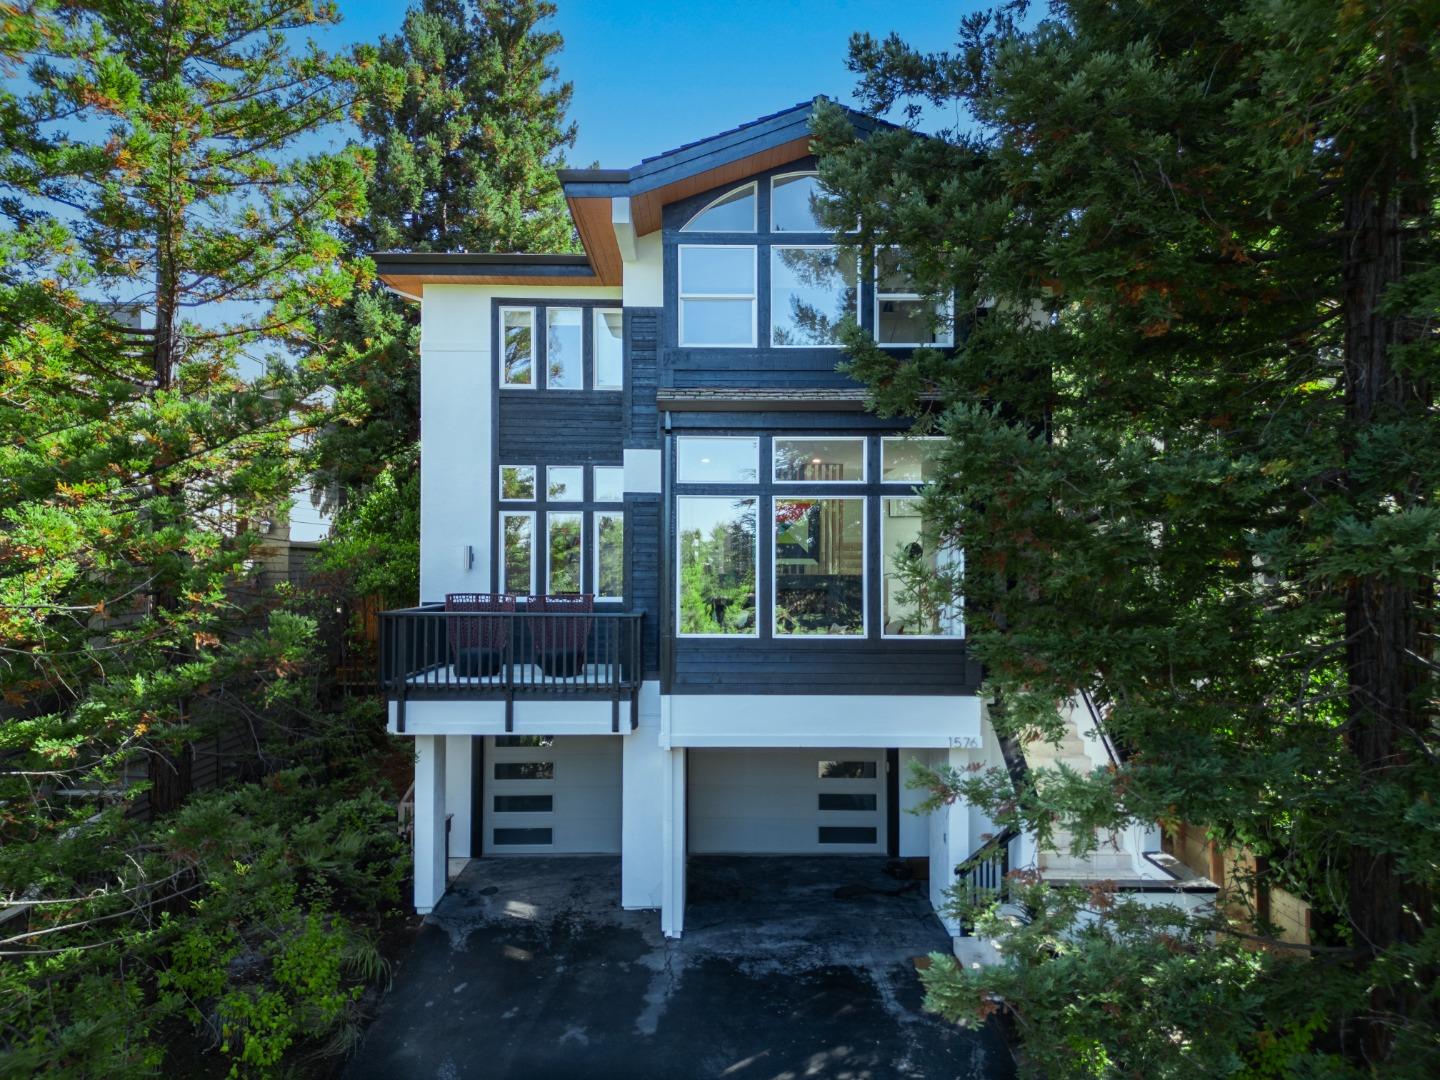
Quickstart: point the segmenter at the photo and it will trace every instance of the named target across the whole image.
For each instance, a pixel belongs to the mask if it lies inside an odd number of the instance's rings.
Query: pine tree
[[[554,14],[554,5],[534,0],[424,0],[408,11],[399,35],[382,39],[372,63],[362,70],[358,122],[364,144],[374,152],[375,167],[368,184],[369,214],[346,230],[346,244],[357,258],[380,250],[565,252],[578,249],[556,174],[564,150],[574,143],[574,126],[564,121],[572,87],[557,81],[554,59],[563,44],[559,34],[543,26]],[[326,319],[327,337],[318,359],[336,392],[336,419],[317,443],[316,489],[341,509],[330,555],[334,565],[358,572],[357,586],[398,603],[414,602],[418,585],[418,310],[378,286]]]
[[[1058,1075],[1076,1066],[1079,1045],[1097,1048],[1091,1075],[1221,1075],[1287,1057],[1293,1076],[1345,1069],[1307,1048],[1337,1048],[1351,1065],[1422,1076],[1437,1068],[1437,903],[1435,560],[1440,551],[1440,429],[1433,412],[1440,291],[1436,210],[1440,196],[1440,5],[1217,2],[1209,5],[1067,2],[1033,23],[1014,5],[966,19],[955,54],[923,55],[896,39],[854,38],[850,63],[877,114],[908,100],[960,104],[977,123],[930,140],[893,130],[859,143],[833,111],[816,124],[836,224],[862,220],[856,246],[898,245],[924,287],[986,317],[966,320],[959,348],[896,359],[850,331],[851,370],[869,384],[882,411],[928,418],[948,437],[944,476],[925,497],[942,535],[964,549],[968,637],[1002,703],[995,722],[1018,743],[1058,734],[1058,706],[1084,688],[1105,706],[1107,731],[1129,754],[1118,769],[1088,777],[1037,776],[1018,802],[1004,777],[931,778],[1047,831],[1057,817],[1077,833],[1133,821],[1190,822],[1262,856],[1269,881],[1302,894],[1321,918],[1315,959],[1300,968],[1169,928],[1172,963],[1129,938],[1095,938],[1079,967],[1053,950],[1053,920],[1012,941],[1016,965],[977,977],[942,965],[930,988],[952,1013],[989,1009],[995,992],[1024,1014],[1028,1045]],[[1219,1047],[1204,1025],[1224,1010],[1244,1030]]]
[[[66,861],[65,829],[94,807],[65,808],[64,789],[111,786],[124,771],[149,762],[149,804],[157,813],[176,807],[189,793],[188,745],[209,731],[205,719],[233,723],[248,712],[242,685],[271,694],[306,653],[306,627],[280,616],[255,622],[236,589],[252,576],[264,540],[260,523],[285,507],[300,475],[295,447],[316,405],[292,357],[313,340],[315,312],[344,299],[353,284],[332,225],[363,209],[363,163],[353,154],[305,154],[300,138],[343,117],[349,74],[319,52],[293,52],[290,36],[334,18],[333,7],[304,0],[221,3],[211,0],[126,1],[26,8],[14,20],[35,30],[5,120],[12,128],[0,174],[7,217],[0,282],[0,427],[8,434],[0,448],[0,629],[7,659],[0,676],[11,717],[1,730],[4,884],[20,891]]]

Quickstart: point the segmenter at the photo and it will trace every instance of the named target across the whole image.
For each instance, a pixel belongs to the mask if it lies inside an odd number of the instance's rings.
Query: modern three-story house
[[[899,583],[902,560],[943,569],[963,553],[931,547],[915,492],[929,477],[931,443],[865,411],[863,387],[838,373],[837,323],[847,315],[898,354],[964,333],[965,313],[930,308],[889,251],[862,269],[815,219],[817,184],[806,103],[623,168],[565,171],[561,180],[585,254],[379,254],[378,269],[388,286],[422,306],[421,604],[383,617],[382,664],[391,732],[416,741],[415,908],[428,912],[445,891],[447,857],[614,852],[623,862],[618,905],[658,911],[666,935],[684,930],[687,856],[709,853],[876,855],[929,859],[932,902],[939,906],[956,867],[996,830],[977,809],[961,804],[924,816],[906,812],[924,797],[904,784],[912,762],[1002,765],[978,692],[981,670],[967,653],[963,609],[920,605]],[[1106,876],[1143,875],[1137,838]],[[1098,740],[1077,738],[1069,753],[1101,762]],[[1018,836],[1010,862],[1035,858]]]

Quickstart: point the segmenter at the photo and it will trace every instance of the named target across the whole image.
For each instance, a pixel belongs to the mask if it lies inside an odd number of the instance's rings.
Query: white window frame
[[[595,579],[593,589],[596,602],[624,602],[624,595],[611,595],[602,593],[600,580],[602,563],[601,552],[601,520],[607,518],[619,518],[622,530],[622,580],[624,561],[626,527],[625,514],[623,510],[597,510],[592,513],[592,524],[593,562]]]
[[[609,506],[619,506],[623,503],[624,489],[624,466],[597,465],[592,467],[592,497],[590,501],[597,504]],[[614,499],[604,499],[600,497],[600,478],[601,470],[608,470],[619,474],[619,497]]]
[[[918,442],[939,443],[945,441],[944,436],[881,436],[880,483],[884,485],[909,485],[913,488],[928,482],[922,479],[918,480],[903,480],[885,479],[885,456],[887,446],[893,443],[909,443]]]
[[[600,391],[622,391],[624,387],[624,358],[623,323],[623,308],[592,307],[591,328],[591,360],[593,389]],[[622,320],[622,334],[619,340],[620,381],[613,385],[600,383],[599,345],[604,318],[607,314],[620,315]],[[607,328],[605,334],[609,333]]]
[[[764,501],[757,491],[749,491],[737,497],[753,501],[757,516],[754,540],[754,554],[752,562],[755,577],[756,599],[752,630],[749,634],[736,634],[690,633],[681,630],[681,579],[682,567],[678,505],[681,499],[696,500],[700,499],[717,500],[733,503],[737,495],[698,495],[678,494],[674,496],[675,510],[674,514],[675,548],[674,573],[671,585],[674,599],[676,637],[685,639],[732,640],[757,639],[760,635],[760,621],[759,586],[761,579],[761,566],[759,562],[760,538],[760,517]]]
[[[509,503],[531,503],[537,500],[539,493],[539,483],[537,466],[532,465],[503,464],[497,467],[497,501]],[[530,475],[532,488],[535,493],[529,498],[522,498],[509,497],[504,494],[505,489],[504,480],[506,470],[528,471]]]
[[[581,465],[552,465],[545,466],[544,502],[567,506],[573,504],[579,505],[585,503],[585,467]],[[571,497],[556,498],[551,496],[551,484],[550,475],[551,471],[561,469],[577,470],[579,475],[579,490]]]
[[[950,293],[948,303],[950,311],[949,326],[946,339],[932,342],[900,342],[882,341],[878,338],[882,300],[914,301],[925,302],[928,298],[923,294],[916,292],[882,292],[880,288],[880,254],[881,250],[900,251],[898,246],[892,245],[887,248],[875,248],[873,276],[874,291],[872,337],[878,345],[883,348],[949,348],[954,346],[955,330],[954,320],[955,292]]]
[[[960,641],[966,638],[966,626],[963,595],[956,599],[956,609],[957,631],[952,634],[890,634],[885,632],[886,622],[886,613],[884,609],[884,585],[887,572],[886,554],[889,549],[885,537],[886,523],[888,516],[886,503],[891,500],[903,500],[918,501],[919,496],[888,493],[880,496],[880,521],[881,545],[879,571],[879,579],[882,592],[881,599],[880,621],[881,638],[886,641],[916,640],[921,641]],[[956,553],[960,573],[964,571],[964,549]]]
[[[703,207],[692,215],[679,231],[701,234],[723,234],[746,235],[758,233],[758,184],[755,180],[750,182],[730,188],[713,198]],[[690,227],[697,219],[724,200],[747,188],[750,189],[753,196],[751,226],[747,229],[731,229],[727,230],[711,229],[697,229]]]
[[[532,306],[509,305],[498,308],[499,329],[497,367],[500,388],[507,390],[519,390],[532,391],[537,389],[541,373],[538,366],[538,348],[536,334],[536,308]],[[527,314],[530,323],[531,349],[530,363],[531,379],[530,383],[518,383],[510,382],[506,379],[505,360],[505,316],[512,312],[522,312]]]
[[[678,435],[676,439],[675,483],[689,485],[741,485],[758,486],[760,481],[761,439],[760,435]],[[710,441],[724,441],[753,443],[755,448],[755,478],[746,480],[687,480],[679,477],[680,466],[679,449],[682,441],[703,440]]]
[[[770,579],[770,638],[789,641],[810,640],[864,641],[869,639],[869,594],[868,495],[841,495],[826,493],[807,494],[802,492],[771,496],[767,524],[771,532],[772,561],[768,571]],[[862,544],[861,565],[862,598],[862,629],[856,634],[793,634],[781,632],[776,625],[776,615],[778,604],[778,575],[776,565],[774,532],[775,528],[775,509],[777,501],[802,501],[835,500],[856,501],[861,503]]]
[[[556,517],[573,517],[579,520],[580,535],[577,551],[579,562],[577,581],[580,587],[577,591],[583,594],[586,581],[586,554],[583,539],[585,514],[583,510],[546,511],[546,530],[544,539],[545,567],[545,594],[557,594],[553,581],[553,568],[551,556],[551,531]]]
[[[868,438],[864,436],[796,436],[778,435],[771,438],[771,481],[776,485],[796,486],[807,485],[830,487],[851,484],[864,484],[868,482]],[[776,451],[776,444],[781,441],[796,443],[817,443],[858,442],[861,447],[861,478],[853,480],[785,480],[778,476],[778,455]]]
[[[678,301],[678,339],[681,348],[756,348],[758,339],[758,244],[681,244],[677,246],[676,273]],[[753,288],[750,294],[737,293],[731,294],[685,293],[684,288],[683,264],[686,251],[693,249],[702,250],[720,250],[724,249],[748,251],[751,255]],[[750,305],[750,337],[748,342],[723,344],[691,342],[687,339],[685,329],[685,304],[687,300],[702,302],[706,301],[727,300],[731,301],[746,300]]]
[[[584,391],[586,382],[584,369],[585,359],[585,342],[586,330],[584,308],[571,304],[548,305],[545,310],[546,326],[546,367],[544,372],[546,389],[558,392],[567,392]],[[578,328],[580,333],[580,351],[578,377],[574,385],[564,386],[552,385],[550,380],[549,355],[550,320],[553,313],[571,310],[579,314]]]
[[[536,533],[536,510],[500,510],[497,516],[497,536],[499,593],[505,595],[510,593],[510,583],[507,579],[507,567],[505,537],[505,523],[507,518],[515,517],[528,518],[530,523],[530,540],[531,550],[529,564],[529,579],[525,595],[536,595],[536,573],[537,538]]]
[[[843,251],[843,246],[835,244],[801,243],[775,243],[770,246],[770,330],[769,347],[776,349],[831,349],[838,350],[844,347],[838,342],[827,344],[802,344],[786,345],[777,343],[775,339],[776,324],[775,311],[776,286],[775,281],[775,264],[778,251],[790,249]],[[857,260],[855,271],[855,299],[853,313],[858,323],[860,316],[861,295],[862,291],[860,268]]]

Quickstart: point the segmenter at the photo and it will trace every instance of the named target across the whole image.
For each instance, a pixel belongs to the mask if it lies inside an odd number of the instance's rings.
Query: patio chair
[[[444,610],[476,614],[448,619],[450,651],[456,675],[460,677],[483,677],[494,676],[502,671],[509,655],[512,619],[504,617],[515,613],[516,607],[515,597],[507,595],[482,593],[459,593],[446,595]]]
[[[551,594],[530,598],[529,609],[546,616],[532,621],[535,651],[538,664],[545,675],[554,678],[571,678],[582,674],[586,666],[594,600],[593,594]],[[557,618],[553,615],[566,615],[571,617]]]

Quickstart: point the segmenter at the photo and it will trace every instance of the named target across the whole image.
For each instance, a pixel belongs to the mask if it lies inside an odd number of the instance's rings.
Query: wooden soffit
[[[806,135],[731,161],[714,165],[658,187],[630,195],[630,212],[636,236],[644,236],[661,229],[663,206],[706,191],[743,181],[754,175],[811,156],[810,137]],[[611,197],[581,197],[567,199],[580,238],[602,285],[622,284],[622,260],[612,221]]]

